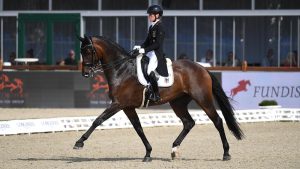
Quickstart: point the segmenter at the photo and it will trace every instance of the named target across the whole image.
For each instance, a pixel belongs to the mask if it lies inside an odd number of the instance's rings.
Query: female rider
[[[161,18],[163,14],[163,9],[158,5],[151,5],[147,10],[148,18],[151,23],[146,40],[144,42],[141,46],[134,46],[134,50],[135,49],[139,50],[139,53],[144,54],[141,61],[143,74],[148,83],[150,82],[149,88],[150,94],[149,99],[154,102],[160,101],[160,98],[158,89],[157,80],[154,71],[155,71],[162,76],[167,77],[168,75],[165,57],[163,51],[163,44],[165,33],[162,24]]]

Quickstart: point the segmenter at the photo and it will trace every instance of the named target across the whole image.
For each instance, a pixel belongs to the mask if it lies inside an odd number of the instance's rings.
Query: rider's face
[[[155,15],[156,14],[154,14],[149,14],[148,17],[150,22],[154,22],[156,20]],[[157,16],[158,18],[158,13],[157,15],[156,13]]]

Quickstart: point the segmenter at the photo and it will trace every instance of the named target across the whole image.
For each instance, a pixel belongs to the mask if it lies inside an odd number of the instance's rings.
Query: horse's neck
[[[113,51],[113,53],[109,52],[106,52],[106,53],[102,50],[103,51],[103,55],[107,57],[102,59],[104,60],[101,60],[101,64],[108,65],[109,69],[105,69],[105,65],[104,68],[104,73],[108,82],[109,85],[113,85],[120,82],[129,75],[132,74],[133,69],[134,71],[134,67],[131,63],[130,64],[126,58],[128,58],[129,59],[127,55],[124,51],[121,50],[123,49],[110,41],[106,39],[102,39],[100,38],[97,44],[98,46],[99,44],[99,49],[107,48],[111,48],[110,49],[105,51]]]
[[[134,75],[134,67],[135,65],[131,62],[127,60],[124,60],[126,56],[124,55],[122,56],[117,56],[110,60],[110,63],[117,63],[112,68],[108,69],[105,70],[104,73],[108,82],[109,85],[117,85],[120,83],[122,83],[122,80],[128,78],[126,77]]]

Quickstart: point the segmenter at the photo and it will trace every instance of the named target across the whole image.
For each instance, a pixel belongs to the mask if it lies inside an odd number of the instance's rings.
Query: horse
[[[247,91],[247,83],[250,87],[251,85],[251,84],[249,80],[242,80],[238,82],[238,86],[234,88],[231,90],[231,95],[229,95],[233,97],[232,98],[238,93],[242,91]]]
[[[83,149],[84,143],[98,126],[121,110],[125,113],[145,146],[146,152],[142,162],[148,162],[152,161],[151,154],[152,148],[145,135],[135,108],[140,107],[143,97],[142,93],[145,87],[139,83],[136,73],[136,68],[135,59],[126,50],[116,43],[105,37],[101,36],[95,36],[89,37],[86,36],[82,37],[78,37],[81,42],[82,68],[82,76],[87,78],[92,76],[98,70],[102,70],[107,80],[109,87],[109,96],[112,101],[108,108],[94,120],[90,127],[76,142],[73,149]],[[201,107],[211,120],[218,131],[222,142],[224,151],[223,156],[224,161],[232,159],[229,153],[229,145],[224,131],[222,119],[219,116],[214,105],[214,97],[217,102],[221,110],[229,129],[236,139],[241,140],[244,136],[244,134],[235,118],[232,106],[218,81],[210,72],[200,65],[190,60],[177,60],[172,63],[174,74],[174,83],[171,87],[159,89],[161,99],[157,102],[150,102],[149,106],[159,105],[169,103],[171,107],[183,124],[183,129],[173,143],[171,154],[172,159],[179,159],[179,147],[186,136],[194,126],[195,122],[188,111],[188,104],[193,100]]]

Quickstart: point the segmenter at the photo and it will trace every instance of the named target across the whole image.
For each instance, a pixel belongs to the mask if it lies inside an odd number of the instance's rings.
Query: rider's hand
[[[141,46],[137,46],[137,45],[133,47],[133,50],[137,50],[141,49]]]
[[[139,51],[140,54],[144,54],[145,53],[145,49],[144,48],[140,48]]]

